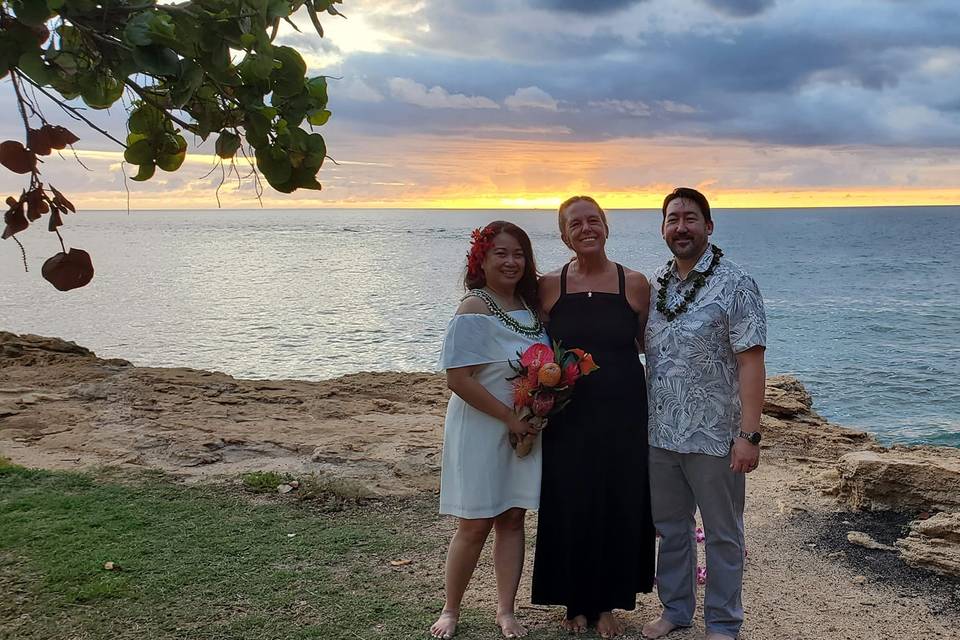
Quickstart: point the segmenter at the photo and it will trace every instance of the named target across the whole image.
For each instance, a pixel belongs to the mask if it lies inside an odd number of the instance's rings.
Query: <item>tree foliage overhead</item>
[[[282,20],[297,28],[290,17],[301,9],[307,12],[319,36],[323,36],[320,14],[341,15],[335,6],[343,0],[196,0],[175,4],[158,4],[156,0],[1,0],[0,5],[0,78],[10,78],[24,128],[24,140],[0,142],[0,164],[19,174],[30,174],[30,182],[19,198],[8,197],[3,238],[12,237],[49,213],[48,229],[59,234],[63,214],[75,212],[74,206],[57,190],[41,181],[42,157],[79,140],[70,130],[46,120],[36,93],[47,96],[73,118],[83,122],[125,148],[124,160],[138,168],[133,180],[149,180],[157,170],[177,171],[187,154],[187,135],[203,140],[214,137],[217,156],[231,163],[239,153],[256,166],[253,174],[259,190],[259,174],[276,190],[287,194],[298,189],[321,189],[317,175],[327,155],[324,138],[312,129],[328,121],[326,77],[306,77],[306,63],[295,49],[273,43]],[[91,123],[74,99],[93,109],[105,109],[122,100],[127,112],[127,134],[123,140]],[[83,267],[63,267],[63,258],[54,267],[79,276],[53,281],[44,266],[44,276],[59,288],[73,288],[90,282]]]

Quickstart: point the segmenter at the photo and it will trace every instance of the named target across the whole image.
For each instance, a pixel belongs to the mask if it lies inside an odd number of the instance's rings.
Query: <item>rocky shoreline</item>
[[[194,480],[268,469],[346,479],[363,485],[375,495],[409,496],[437,490],[443,417],[448,393],[441,375],[426,373],[359,373],[321,382],[239,380],[222,373],[187,369],[136,367],[123,360],[99,358],[86,348],[60,339],[0,332],[0,455],[22,465],[58,469],[73,469],[102,465],[156,469]],[[953,578],[960,576],[960,449],[933,446],[883,447],[869,434],[830,423],[812,410],[812,399],[796,377],[779,376],[768,378],[762,472],[751,475],[752,493],[764,493],[781,514],[892,511],[910,516],[910,530],[892,543],[870,548],[872,537],[852,535],[846,544],[897,556],[909,566]]]

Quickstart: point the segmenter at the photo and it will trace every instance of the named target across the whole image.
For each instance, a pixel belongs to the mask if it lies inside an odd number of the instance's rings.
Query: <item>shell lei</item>
[[[472,296],[478,297],[486,303],[490,310],[493,316],[497,318],[503,325],[515,332],[526,337],[533,338],[537,338],[542,335],[543,327],[538,315],[531,310],[526,301],[521,298],[524,307],[534,318],[534,325],[525,325],[514,319],[505,311],[502,308],[491,295],[482,289],[471,289],[466,293],[462,299]]]

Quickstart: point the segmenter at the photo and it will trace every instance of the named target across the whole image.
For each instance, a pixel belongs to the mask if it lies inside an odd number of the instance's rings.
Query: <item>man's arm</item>
[[[739,394],[741,403],[741,431],[748,433],[761,431],[760,419],[765,398],[765,365],[764,360],[765,350],[764,346],[755,346],[736,354],[738,366]],[[731,457],[731,470],[740,473],[748,473],[755,469],[759,462],[760,447],[740,437],[735,439]]]

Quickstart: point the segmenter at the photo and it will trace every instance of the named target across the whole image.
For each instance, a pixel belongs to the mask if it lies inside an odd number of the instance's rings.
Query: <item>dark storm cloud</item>
[[[531,4],[535,7],[546,9],[564,11],[587,14],[600,14],[618,11],[639,3],[646,0],[533,0]]]
[[[744,17],[756,15],[761,13],[773,5],[776,0],[702,0],[706,4],[727,15],[737,17]]]
[[[503,107],[474,112],[423,108],[390,100],[349,109],[343,117],[370,122],[373,126],[422,131],[459,130],[476,132],[507,127],[566,130],[564,139],[599,140],[625,136],[683,135],[805,146],[823,144],[926,144],[942,146],[960,145],[960,8],[947,0],[910,3],[878,2],[866,11],[860,3],[841,0],[826,8],[793,3],[709,1],[743,12],[768,8],[747,22],[707,8],[706,0],[686,0],[686,4],[668,5],[685,18],[679,27],[665,0],[637,3],[637,10],[592,21],[568,21],[557,15],[531,22],[530,2],[523,20],[512,12],[525,4],[519,0],[498,2],[496,11],[466,15],[456,0],[429,5],[415,20],[428,20],[431,28],[413,37],[416,56],[408,52],[353,54],[343,68],[343,75],[362,77],[388,99],[390,78],[407,78],[428,88],[439,87],[448,93],[490,99]],[[533,86],[524,95],[548,96],[557,109],[510,108],[509,97]],[[574,3],[551,2],[556,10]]]

